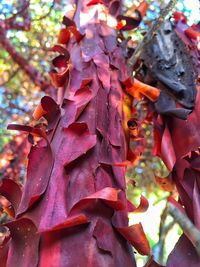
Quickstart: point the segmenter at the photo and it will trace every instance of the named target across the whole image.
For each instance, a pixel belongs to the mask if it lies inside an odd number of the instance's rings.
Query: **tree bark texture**
[[[117,166],[126,160],[127,150],[127,142],[122,126],[123,116],[123,83],[129,76],[121,48],[117,44],[116,32],[108,25],[121,11],[121,1],[98,1],[102,4],[95,4],[91,1],[77,1],[77,6],[73,5],[69,17],[74,12],[74,22],[66,16],[63,20],[63,28],[58,39],[63,46],[56,46],[52,49],[60,54],[52,62],[55,68],[50,74],[53,82],[58,88],[60,106],[49,97],[44,97],[41,101],[40,107],[42,111],[34,115],[38,118],[43,115],[48,121],[48,132],[29,126],[10,125],[10,129],[18,129],[29,133],[29,137],[34,143],[34,136],[40,136],[41,140],[33,145],[29,154],[29,160],[27,172],[27,182],[22,190],[15,184],[8,185],[8,180],[3,182],[0,190],[13,203],[15,211],[15,219],[7,224],[11,239],[5,241],[2,247],[2,253],[0,257],[7,267],[58,267],[68,266],[73,267],[135,267],[136,265],[130,245],[131,243],[140,254],[150,254],[149,245],[140,223],[129,227],[127,212],[135,208],[126,199],[125,167]],[[14,193],[10,193],[9,187],[17,188]]]

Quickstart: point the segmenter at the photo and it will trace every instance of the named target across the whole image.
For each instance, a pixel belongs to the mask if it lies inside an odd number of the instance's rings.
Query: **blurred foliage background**
[[[25,173],[26,157],[28,149],[28,145],[24,143],[24,138],[18,135],[17,137],[12,133],[6,130],[7,124],[13,122],[22,124],[27,123],[31,120],[32,112],[42,96],[46,93],[49,93],[48,88],[42,85],[50,83],[48,73],[49,69],[50,71],[52,54],[49,50],[57,41],[58,32],[61,26],[61,22],[67,6],[67,0],[54,0],[50,1],[42,0],[32,0],[28,1],[22,0],[0,0],[0,29],[1,33],[0,50],[0,162],[0,177],[10,177],[15,172],[15,176],[22,182]],[[134,216],[130,215],[130,222],[142,221],[145,229],[148,234],[149,239],[156,258],[160,263],[164,262],[168,253],[172,248],[181,231],[167,214],[166,207],[166,199],[169,193],[162,190],[155,183],[155,176],[164,177],[168,174],[167,170],[163,163],[157,158],[152,156],[153,137],[152,126],[150,125],[143,129],[147,144],[145,151],[140,160],[134,168],[129,168],[127,172],[127,192],[130,200],[137,204],[141,193],[148,198],[150,203],[150,207],[148,212],[142,215]],[[160,9],[164,7],[168,1],[160,0],[153,1],[148,0],[150,6],[146,16],[140,26],[135,30],[128,32],[135,47],[142,39],[144,34],[153,21],[159,16]],[[199,16],[199,0],[185,0],[177,2],[176,10],[182,11],[188,18],[189,25],[197,21]],[[130,16],[140,1],[124,0],[124,13]],[[22,163],[15,169],[18,163],[15,157],[20,158],[22,146],[25,151],[23,155],[24,159]],[[14,16],[16,24],[5,29],[5,22],[9,22]],[[38,79],[34,80],[34,74],[31,78],[26,69],[27,65],[35,73]],[[137,255],[138,261],[138,267],[143,266],[144,258]],[[24,16],[23,9],[27,1],[28,6],[28,12]],[[18,55],[26,64],[20,64],[17,59]],[[5,44],[9,45],[9,49],[5,48]],[[172,244],[170,239],[174,239]],[[164,233],[161,229],[165,229]]]

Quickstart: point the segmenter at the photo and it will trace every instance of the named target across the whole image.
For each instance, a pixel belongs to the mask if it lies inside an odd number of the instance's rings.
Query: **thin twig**
[[[4,86],[12,80],[17,74],[21,68],[19,67],[14,71],[13,72],[13,73],[9,75],[9,78],[5,81],[1,83],[0,82],[0,87],[3,87]]]
[[[20,10],[14,14],[9,18],[8,18],[4,21],[8,22],[9,20],[9,22],[16,19],[16,17],[23,13],[29,6],[30,4],[30,0],[26,1],[25,0]]]
[[[29,76],[32,81],[44,91],[46,91],[50,90],[52,86],[50,82],[46,80],[38,70],[30,63],[29,59],[26,59],[23,55],[18,52],[14,46],[10,41],[6,35],[6,31],[5,30],[0,28],[0,34],[2,38],[0,38],[0,46],[7,51],[13,60],[13,61],[17,63],[22,70]]]
[[[42,16],[38,18],[32,19],[32,22],[41,20],[45,18],[50,15],[51,12],[56,2],[56,0],[54,0],[51,5],[48,12]]]
[[[131,57],[128,61],[128,64],[131,70],[131,75],[133,67],[137,61],[145,47],[150,42],[153,37],[157,32],[164,21],[166,17],[169,13],[174,7],[178,1],[179,0],[171,0],[166,7],[161,10],[159,18],[155,21],[150,29],[146,34],[143,39],[143,40],[137,47],[135,51]]]
[[[6,30],[12,29],[13,30],[21,30],[26,31],[30,30],[31,23],[30,18],[29,12],[28,8],[30,4],[30,0],[26,1],[25,0],[20,10],[12,16],[9,18],[4,20],[0,20],[0,27]],[[23,19],[23,22],[21,22],[17,21],[17,16],[20,16],[20,14]]]
[[[182,212],[172,204],[170,203],[168,203],[169,209],[169,213],[180,226],[184,232],[185,234],[194,246],[199,256],[200,256],[200,232],[196,227],[190,220],[187,216],[187,215]]]
[[[159,247],[158,256],[158,261],[163,264],[164,247],[165,243],[166,237],[171,228],[174,226],[175,222],[174,220],[170,222],[170,223],[166,225],[166,220],[168,216],[168,210],[169,208],[167,204],[163,211],[161,215],[160,225],[159,230],[159,236],[158,249]]]

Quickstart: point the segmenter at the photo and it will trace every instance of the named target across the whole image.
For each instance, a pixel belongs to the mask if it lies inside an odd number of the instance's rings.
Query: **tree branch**
[[[4,28],[8,30],[9,29],[16,30],[29,31],[31,26],[30,20],[28,19],[26,19],[22,22],[12,21],[8,22],[4,22],[4,26],[5,24]]]
[[[1,28],[0,31],[1,38],[0,39],[0,46],[6,50],[9,54],[13,60],[15,62],[19,65],[36,85],[40,87],[42,91],[44,91],[48,90],[51,85],[50,82],[47,81],[43,79],[43,78],[35,67],[30,64],[27,59],[24,58],[21,54],[17,52],[15,48],[10,41],[6,36],[6,30]]]
[[[12,80],[16,75],[19,71],[20,69],[20,67],[19,67],[14,71],[13,72],[13,73],[9,75],[9,77],[5,82],[4,80],[1,84],[0,82],[0,87],[3,87],[4,86]]]
[[[6,19],[6,21],[8,21],[15,20],[17,16],[22,15],[20,14],[24,13],[25,10],[27,10],[30,4],[30,0],[27,0],[26,2],[25,0],[22,6],[19,11],[11,16],[10,18]]]
[[[169,209],[169,213],[180,226],[183,230],[185,234],[191,242],[195,248],[199,256],[200,256],[200,232],[196,227],[190,220],[187,216],[187,215],[182,212],[172,204],[170,203],[168,203]]]
[[[161,10],[159,18],[155,21],[150,29],[146,34],[143,39],[143,40],[137,47],[135,51],[131,57],[128,61],[128,64],[131,70],[131,76],[132,74],[132,70],[134,66],[147,44],[151,41],[152,37],[156,34],[166,17],[169,13],[174,7],[178,1],[179,0],[171,0],[165,8]]]
[[[49,15],[50,15],[51,12],[57,0],[54,0],[51,5],[48,12],[42,16],[38,18],[31,20],[33,21],[37,21],[41,20],[45,18]]]
[[[1,20],[1,25],[3,25],[3,28],[6,29],[22,30],[26,31],[30,30],[31,22],[28,9],[30,2],[30,0],[26,1],[25,0],[20,10],[11,17],[2,21]],[[18,22],[16,19],[20,14],[23,19],[23,22]]]

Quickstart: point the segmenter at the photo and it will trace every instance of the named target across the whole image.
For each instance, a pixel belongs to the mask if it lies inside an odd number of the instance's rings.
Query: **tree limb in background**
[[[42,91],[48,91],[48,90],[51,86],[49,82],[45,80],[44,79],[36,68],[28,62],[29,61],[25,58],[18,52],[17,51],[14,46],[6,36],[6,31],[2,29],[0,29],[0,36],[1,34],[0,42],[0,46],[2,46],[9,54],[13,60],[15,62],[21,67],[34,83],[36,85],[40,87]]]
[[[27,0],[26,2],[25,0],[22,6],[19,11],[11,16],[10,18],[6,19],[6,21],[10,21],[15,20],[17,16],[22,15],[20,14],[24,13],[25,9],[26,11],[27,9],[28,8],[30,4],[30,0]]]
[[[158,251],[158,263],[159,261],[162,265],[163,263],[164,248],[166,237],[171,228],[174,226],[175,222],[174,220],[170,222],[170,223],[166,225],[166,221],[168,214],[169,207],[167,206],[166,206],[163,211],[161,215],[160,225],[159,230],[159,234]]]
[[[56,4],[57,0],[54,0],[50,6],[49,11],[47,13],[40,17],[34,19],[31,21],[38,21],[43,19],[50,15],[51,11],[52,11],[55,4]]]
[[[128,64],[131,70],[131,75],[133,67],[137,61],[141,54],[143,50],[152,38],[153,34],[154,36],[158,30],[168,14],[174,7],[178,1],[179,0],[171,0],[165,8],[161,10],[161,12],[159,18],[155,21],[150,29],[146,34],[143,39],[143,40],[137,47],[135,51],[131,57],[128,61]]]
[[[45,80],[42,75],[32,64],[30,64],[28,59],[24,58],[24,56],[18,52],[7,36],[7,30],[21,30],[25,31],[30,30],[31,22],[28,8],[31,1],[27,0],[29,1],[24,1],[20,10],[10,18],[4,20],[0,20],[0,33],[1,37],[0,42],[0,46],[8,52],[14,62],[16,62],[19,66],[30,78],[34,83],[35,85],[40,87],[42,91],[44,91],[52,95],[52,97],[56,94],[51,92],[53,92],[52,88],[53,88],[50,82]],[[17,16],[21,16],[23,18],[23,22],[19,22],[16,20]],[[54,0],[51,8],[53,8],[54,4],[55,4],[56,0]]]
[[[0,87],[4,86],[12,80],[17,74],[21,68],[19,66],[17,69],[12,72],[9,76],[9,77],[5,82],[4,80],[1,84],[0,82]]]
[[[0,22],[2,23],[3,22],[5,30],[6,29],[22,30],[26,31],[30,30],[31,22],[28,8],[30,4],[30,0],[26,1],[24,1],[21,8],[17,13],[13,14],[13,16]],[[23,22],[19,22],[15,19],[19,16],[21,16],[23,18]]]
[[[169,213],[180,226],[184,232],[195,248],[199,256],[200,256],[200,232],[196,227],[190,220],[187,216],[187,215],[182,212],[172,204],[170,203],[168,203],[169,211]]]

